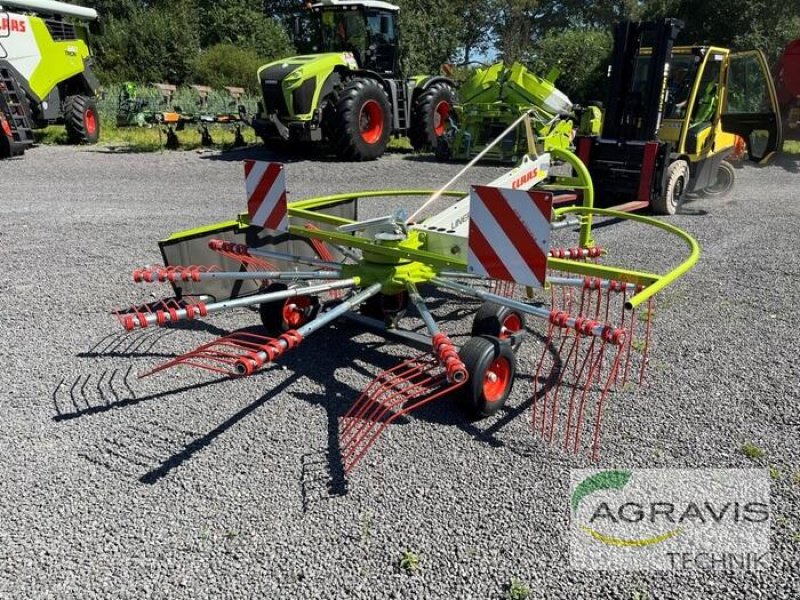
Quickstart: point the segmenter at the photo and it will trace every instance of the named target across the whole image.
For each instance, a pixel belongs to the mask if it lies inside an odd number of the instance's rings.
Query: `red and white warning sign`
[[[272,163],[250,160],[245,160],[245,178],[248,209],[251,224],[259,227],[276,230],[286,230],[288,226],[286,183],[284,165],[280,163]]]
[[[470,209],[468,267],[470,272],[489,278],[505,280],[532,287],[542,287],[545,281],[550,241],[550,222],[552,211],[552,194],[548,192],[510,189],[484,186],[473,186],[470,196]]]

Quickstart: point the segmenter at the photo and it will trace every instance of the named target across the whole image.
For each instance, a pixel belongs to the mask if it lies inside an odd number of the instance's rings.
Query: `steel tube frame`
[[[507,307],[542,319],[549,320],[551,314],[550,310],[530,305],[508,298],[473,288],[469,286],[449,281],[439,278],[434,278],[430,282],[439,287],[456,291],[487,301],[499,304]],[[598,337],[602,335],[607,326],[605,324],[592,328],[591,335]],[[570,328],[574,328],[576,322],[576,318],[570,317],[566,323],[566,327]]]
[[[205,305],[205,309],[208,314],[230,309],[250,306],[263,303],[287,299],[293,297],[322,293],[338,289],[345,289],[357,286],[359,281],[358,277],[329,283],[290,289],[282,291],[250,296],[212,303]],[[187,309],[174,310],[175,320],[170,312],[161,311],[164,324],[184,320],[188,314]],[[158,313],[149,313],[144,316],[147,326],[151,326],[159,322]],[[138,320],[134,319],[135,327],[141,327]],[[192,312],[196,312],[193,307]]]
[[[349,312],[380,291],[382,287],[380,283],[376,283],[355,294],[321,315],[296,330],[299,335],[304,338]],[[266,352],[260,351],[255,353],[264,365],[269,358]],[[238,373],[241,375],[247,374],[246,367],[242,364],[237,363],[236,368]],[[277,342],[282,346],[284,351],[289,348],[289,344],[282,338],[278,338]]]

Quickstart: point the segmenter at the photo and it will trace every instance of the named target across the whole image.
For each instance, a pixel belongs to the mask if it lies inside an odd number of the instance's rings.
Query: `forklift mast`
[[[675,40],[684,25],[679,19],[665,19],[657,22],[626,22],[616,25],[614,35],[614,51],[610,68],[610,88],[602,132],[602,138],[624,141],[637,141],[646,142],[655,140],[661,123],[670,59]],[[651,48],[646,73],[636,73],[642,65],[638,59],[642,47]]]

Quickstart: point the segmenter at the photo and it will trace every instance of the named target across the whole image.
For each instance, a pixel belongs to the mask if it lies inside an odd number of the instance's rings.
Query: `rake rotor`
[[[292,237],[308,242],[316,257],[215,239],[207,244],[221,259],[236,261],[242,270],[224,270],[221,265],[153,266],[135,270],[133,279],[141,284],[191,282],[194,290],[217,280],[262,282],[256,292],[211,302],[207,297],[172,299],[130,308],[117,316],[128,330],[206,318],[224,310],[257,307],[266,332],[235,331],[153,368],[146,376],[181,365],[234,376],[252,375],[308,339],[315,331],[354,311],[380,308],[387,330],[394,330],[404,307],[413,305],[428,335],[396,329],[396,333],[426,344],[429,351],[402,360],[397,366],[381,371],[339,420],[339,440],[344,472],[351,473],[394,421],[429,403],[456,395],[478,416],[489,416],[503,409],[519,367],[533,374],[531,426],[536,435],[570,453],[586,452],[597,461],[603,420],[610,392],[630,381],[643,382],[651,340],[655,294],[691,268],[700,254],[695,240],[669,224],[636,215],[594,208],[591,181],[582,163],[571,153],[556,150],[551,154],[572,166],[573,177],[550,176],[550,156],[527,157],[519,167],[486,187],[476,187],[468,198],[452,192],[387,191],[337,195],[287,204],[283,182],[283,166],[247,166],[247,177],[274,177],[272,181],[249,181],[247,187],[251,228],[279,222]],[[590,239],[593,217],[630,219],[663,229],[689,244],[690,257],[666,275],[627,270],[602,263],[609,254]],[[359,222],[324,211],[359,198],[422,195],[435,198],[459,195],[462,199],[437,216],[413,222],[401,213]],[[440,328],[420,291],[424,285],[479,299],[484,303],[476,314],[470,339],[458,348]],[[545,327],[543,348],[535,364],[517,366],[516,352],[525,337],[525,317],[536,319]],[[566,248],[550,248],[550,231],[578,226],[579,244]],[[553,208],[553,191],[560,186],[582,198],[584,205]],[[544,287],[549,295],[549,307],[531,301],[533,287]],[[273,262],[304,265],[303,270],[278,270]]]

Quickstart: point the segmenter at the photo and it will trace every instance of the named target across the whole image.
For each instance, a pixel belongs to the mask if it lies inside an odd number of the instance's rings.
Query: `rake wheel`
[[[258,306],[262,323],[269,335],[276,335],[299,327],[307,323],[315,317],[320,307],[319,299],[315,296],[297,296],[283,300],[262,303]],[[287,284],[280,282],[273,282],[263,292],[268,293],[283,291],[291,288]],[[297,284],[292,287],[304,287],[304,284]]]
[[[504,406],[512,388],[516,372],[516,357],[510,344],[502,342],[498,338],[484,335],[470,338],[462,347],[459,354],[469,374],[469,380],[458,392],[467,409],[476,416],[485,417],[493,415]]]

